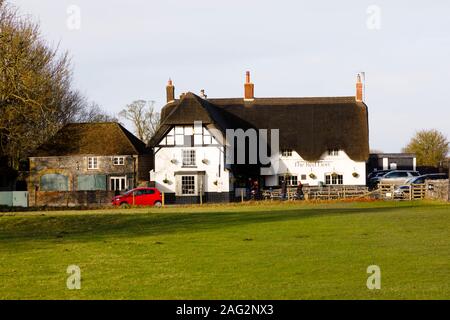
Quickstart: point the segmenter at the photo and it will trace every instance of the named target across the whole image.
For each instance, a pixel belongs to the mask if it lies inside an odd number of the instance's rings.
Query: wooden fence
[[[428,197],[429,199],[430,188],[430,184],[420,184],[410,185],[406,188],[399,189],[399,185],[389,184],[379,184],[377,188],[369,192],[368,188],[363,186],[307,186],[303,186],[304,200],[324,200],[347,199],[358,199],[367,198],[387,200],[422,200]],[[276,189],[266,190],[262,191],[262,198],[266,200],[279,200],[284,199],[289,200],[293,200],[297,199],[297,195],[296,188],[288,188],[286,193],[284,196],[280,188]]]
[[[399,187],[398,185],[390,184],[379,184],[377,189],[372,192],[373,197],[385,200],[420,200],[425,199],[427,187],[425,184],[418,184],[410,185],[406,188],[398,189]]]
[[[363,186],[316,186],[304,186],[303,188],[304,200],[324,200],[343,199],[347,199],[362,198],[369,194],[367,187]],[[266,200],[278,200],[282,199],[291,200],[297,199],[297,192],[296,188],[288,188],[286,193],[284,196],[281,189],[277,189],[265,190],[262,193],[262,198]]]

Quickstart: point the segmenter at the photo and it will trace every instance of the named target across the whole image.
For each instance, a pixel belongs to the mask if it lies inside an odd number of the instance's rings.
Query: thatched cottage
[[[361,186],[366,184],[366,164],[369,154],[368,109],[363,100],[363,87],[359,74],[357,79],[355,96],[339,97],[293,98],[260,98],[254,96],[254,86],[247,72],[244,88],[244,96],[239,98],[207,98],[203,91],[200,96],[190,93],[182,94],[179,99],[175,99],[175,89],[170,79],[167,88],[167,103],[163,108],[161,114],[161,125],[150,143],[154,157],[154,166],[150,174],[150,178],[160,190],[166,193],[167,202],[185,203],[198,202],[200,194],[203,201],[228,201],[233,199],[238,188],[249,186],[247,181],[258,181],[261,187],[277,187],[283,179],[290,185],[296,186],[300,180],[304,185],[344,185]],[[279,151],[276,169],[262,174],[265,163],[250,161],[247,154],[245,163],[227,162],[227,152],[238,145],[224,139],[230,128],[236,132],[241,128],[246,140],[244,149],[248,152],[256,143],[261,148],[261,136],[254,140],[248,130],[252,129],[262,133],[265,129],[270,133],[278,128],[279,140]]]

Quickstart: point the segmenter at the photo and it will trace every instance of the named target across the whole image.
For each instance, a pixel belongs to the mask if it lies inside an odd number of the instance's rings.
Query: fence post
[[[165,194],[166,193],[162,192],[161,201],[162,199],[162,206],[166,205],[165,204]]]
[[[243,204],[244,201],[243,190],[241,187],[241,201]]]

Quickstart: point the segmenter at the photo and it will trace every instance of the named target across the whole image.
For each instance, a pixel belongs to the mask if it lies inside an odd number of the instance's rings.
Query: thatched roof
[[[204,124],[213,124],[222,130],[242,128],[269,129],[280,129],[280,147],[294,149],[305,159],[311,161],[318,160],[327,150],[334,149],[344,150],[350,158],[356,161],[367,161],[369,154],[368,112],[365,103],[356,101],[354,97],[285,98],[256,98],[252,101],[245,101],[241,98],[221,99],[203,99],[192,93],[187,93],[180,99],[166,105],[161,111],[161,127],[150,142],[150,146],[156,146],[168,130],[174,125],[191,124],[195,121],[201,120]]]
[[[146,148],[145,143],[140,140],[118,123],[110,122],[104,122],[102,123],[75,123],[67,124],[45,143],[32,153],[31,157],[57,156],[80,155],[133,155],[142,154]]]

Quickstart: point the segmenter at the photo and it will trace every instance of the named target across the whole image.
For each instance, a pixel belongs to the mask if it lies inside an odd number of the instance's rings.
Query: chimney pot
[[[254,99],[254,84],[250,82],[250,72],[248,71],[246,71],[246,80],[244,86],[244,101],[253,101]]]
[[[359,74],[357,75],[356,90],[356,95],[355,97],[356,101],[361,102],[363,101],[363,84],[361,80],[361,74]]]
[[[168,83],[166,87],[167,104],[168,103],[173,102],[175,99],[175,88],[171,79],[169,77]]]

